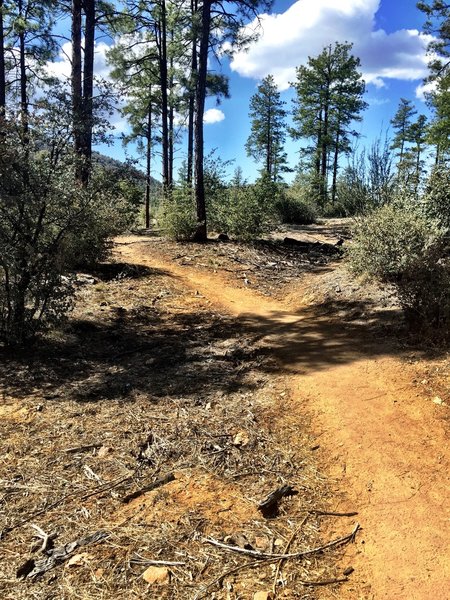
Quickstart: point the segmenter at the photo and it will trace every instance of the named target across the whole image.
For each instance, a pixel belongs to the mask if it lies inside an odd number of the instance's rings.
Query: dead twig
[[[308,513],[304,518],[300,524],[292,534],[285,546],[284,550],[284,554],[287,553],[293,541],[297,535],[301,530],[309,517]],[[276,590],[278,579],[280,572],[284,559],[278,561],[274,577],[273,586],[273,593],[276,594]]]
[[[346,517],[350,517],[357,516],[358,512],[355,511],[351,512],[336,512],[328,511],[316,510],[312,510],[308,513],[321,516],[325,516]]]
[[[135,556],[135,557],[129,560],[130,564],[140,565],[145,566],[184,566],[187,562],[175,561],[156,560],[148,559],[139,556]]]
[[[343,583],[348,581],[347,577],[343,578],[341,578],[325,580],[321,581],[308,581],[300,580],[301,585],[306,586],[325,586],[339,583]]]
[[[109,532],[99,531],[95,533],[85,536],[67,544],[60,546],[49,551],[46,557],[38,560],[30,559],[25,562],[18,570],[16,574],[16,578],[34,578],[43,574],[52,569],[59,564],[66,561],[74,552],[77,548],[103,541],[109,536]]]
[[[208,590],[218,584],[226,577],[235,573],[243,570],[248,568],[252,568],[256,566],[261,564],[259,560],[251,562],[232,568],[226,571],[209,583],[201,590],[198,591],[192,600],[200,600],[205,595]]]
[[[353,541],[357,532],[361,528],[358,522],[351,533],[345,536],[336,539],[322,546],[295,553],[277,555],[275,554],[261,552],[254,550],[244,549],[237,546],[230,546],[212,538],[203,538],[203,542],[216,546],[225,550],[251,556],[260,560],[278,561],[278,560],[302,558],[322,551],[327,549]]]
[[[132,500],[146,493],[164,485],[170,482],[175,480],[175,477],[173,473],[169,473],[164,476],[149,484],[123,497],[122,500],[123,503],[128,503]]]

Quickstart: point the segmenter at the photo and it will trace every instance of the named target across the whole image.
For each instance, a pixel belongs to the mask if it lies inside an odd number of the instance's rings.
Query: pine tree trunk
[[[146,188],[145,211],[145,220],[146,228],[149,229],[150,227],[150,205],[151,183],[151,154],[152,132],[152,103],[150,102],[148,110],[147,135],[146,177]]]
[[[19,67],[20,89],[20,96],[21,118],[22,128],[25,144],[28,140],[28,131],[29,127],[28,120],[28,107],[27,82],[26,61],[25,34],[22,29],[19,34]],[[19,14],[23,19],[23,0],[18,0],[18,8]]]
[[[191,67],[189,96],[188,115],[187,150],[187,171],[186,180],[189,187],[190,187],[192,183],[194,152],[194,122],[195,100],[195,94],[197,79],[197,36],[195,30],[194,32],[192,42]],[[192,19],[194,19],[198,8],[196,0],[191,0],[191,11]]]
[[[173,71],[173,60],[171,57],[170,62],[170,69],[169,84],[170,96],[168,100],[169,105],[168,114],[168,186],[171,190],[173,186],[174,153],[174,116],[173,93],[173,87],[174,87],[172,71]]]
[[[71,31],[72,45],[71,78],[72,106],[72,122],[74,142],[74,150],[78,160],[76,175],[77,179],[81,181],[81,167],[80,167],[82,156],[82,58],[81,44],[82,34],[82,17],[81,0],[72,0],[72,27]]]
[[[94,56],[95,34],[95,0],[84,0],[85,14],[85,32],[83,78],[83,133],[82,152],[83,156],[82,171],[82,181],[85,185],[89,180],[91,170],[92,150],[93,116],[93,98],[94,76]]]
[[[203,0],[201,20],[201,31],[198,66],[198,74],[196,91],[195,122],[194,130],[195,142],[195,162],[194,166],[195,176],[195,196],[197,212],[197,218],[198,224],[195,236],[195,241],[203,242],[207,240],[206,209],[206,204],[204,182],[204,147],[203,124],[206,90],[207,67],[209,43],[211,20],[211,0]]]
[[[336,135],[334,155],[333,168],[332,191],[332,202],[334,205],[336,198],[337,179],[338,163],[339,151],[340,133],[339,129],[341,124],[338,122],[337,130]]]
[[[0,0],[0,119],[5,116],[6,108],[6,84],[5,63],[4,40],[3,10],[3,0]]]
[[[169,169],[169,141],[168,118],[168,95],[167,91],[168,85],[167,45],[166,8],[165,0],[162,0],[161,7],[161,14],[157,28],[157,42],[160,77],[161,105],[162,135],[162,168],[163,190],[165,197],[168,192],[170,182]]]

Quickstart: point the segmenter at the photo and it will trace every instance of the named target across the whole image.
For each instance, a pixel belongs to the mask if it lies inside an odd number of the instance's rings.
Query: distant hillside
[[[92,155],[93,163],[99,165],[108,171],[114,172],[126,170],[137,183],[141,183],[144,187],[146,180],[146,176],[143,171],[127,163],[107,156],[98,152],[94,151]],[[152,187],[155,191],[160,188],[162,184],[152,176],[151,181]]]

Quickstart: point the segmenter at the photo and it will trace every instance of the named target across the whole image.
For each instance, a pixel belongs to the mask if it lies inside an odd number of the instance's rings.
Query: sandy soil
[[[401,348],[381,327],[372,331],[365,318],[343,319],[339,310],[329,311],[317,310],[311,302],[315,289],[320,288],[320,274],[311,274],[299,283],[292,284],[286,301],[267,297],[221,273],[178,262],[147,238],[128,237],[119,239],[118,254],[122,260],[161,269],[182,280],[209,300],[214,306],[234,315],[241,327],[243,336],[257,333],[266,349],[274,357],[293,395],[291,418],[293,424],[302,422],[304,414],[313,415],[312,428],[317,440],[319,459],[335,482],[336,510],[353,509],[358,511],[362,529],[355,546],[349,547],[345,560],[355,568],[356,576],[333,597],[370,600],[445,600],[450,598],[450,557],[449,484],[448,405],[431,402],[418,384],[420,355]]]

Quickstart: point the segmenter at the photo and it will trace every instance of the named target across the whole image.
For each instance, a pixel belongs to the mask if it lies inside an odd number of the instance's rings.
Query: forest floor
[[[211,242],[203,246],[169,243],[153,235],[122,236],[115,241],[112,261],[87,274],[78,274],[77,305],[65,328],[46,339],[44,344],[12,355],[2,351],[0,367],[0,597],[6,599],[127,599],[136,598],[261,600],[272,598],[379,600],[447,600],[450,596],[449,446],[450,360],[443,348],[420,345],[406,333],[393,291],[363,284],[349,276],[341,259],[318,248],[283,245],[280,233],[268,241],[249,244]],[[289,231],[289,236],[304,241],[335,242],[348,236],[344,223],[330,220],[324,224]],[[286,484],[291,492],[267,512],[257,507],[267,494]],[[280,561],[279,554],[303,554]]]

